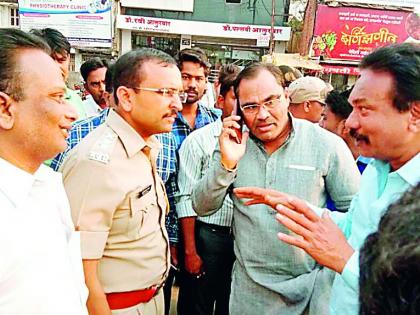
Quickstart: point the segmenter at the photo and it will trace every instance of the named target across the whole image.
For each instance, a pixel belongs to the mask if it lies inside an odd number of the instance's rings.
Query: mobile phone
[[[237,97],[236,102],[236,106],[234,111],[234,115],[236,115],[240,117],[240,120],[236,122],[239,124],[240,128],[238,129],[235,128],[237,139],[236,138],[237,143],[241,143],[242,139],[243,123],[243,114],[239,104],[239,100]]]

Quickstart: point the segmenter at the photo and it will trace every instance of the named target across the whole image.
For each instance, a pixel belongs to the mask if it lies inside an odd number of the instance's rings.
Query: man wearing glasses
[[[156,161],[160,145],[154,134],[170,132],[176,116],[182,108],[181,102],[186,99],[182,89],[181,75],[173,58],[163,52],[152,49],[143,49],[129,52],[121,57],[113,67],[113,88],[116,104],[115,109],[111,109],[104,123],[91,132],[68,155],[61,169],[63,173],[64,183],[71,204],[73,220],[77,229],[81,232],[81,245],[86,284],[89,289],[88,308],[90,314],[164,314],[164,305],[162,287],[168,274],[170,262],[168,235],[165,228],[165,217],[169,207],[163,183],[158,174]]]
[[[220,149],[216,149],[211,166],[192,191],[192,201],[195,211],[200,215],[210,215],[219,209],[225,197],[229,192],[234,204],[233,227],[236,262],[233,269],[230,314],[328,314],[327,302],[329,295],[332,275],[319,267],[304,251],[279,244],[275,234],[287,231],[274,220],[275,211],[264,205],[254,205],[249,207],[230,192],[232,188],[247,186],[256,186],[285,191],[291,194],[304,197],[312,203],[325,206],[327,189],[339,210],[345,211],[358,188],[360,176],[350,151],[342,139],[307,121],[293,118],[288,111],[289,100],[287,92],[283,88],[283,78],[279,69],[272,65],[257,63],[244,69],[239,75],[235,84],[235,92],[244,123],[249,131],[242,132],[242,139],[239,139],[238,134],[240,116],[231,116],[225,119],[219,141]]]

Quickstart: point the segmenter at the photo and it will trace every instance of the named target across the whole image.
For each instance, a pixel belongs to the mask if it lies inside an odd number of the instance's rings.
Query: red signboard
[[[317,11],[316,22],[312,47],[312,55],[327,58],[349,60],[360,60],[371,51],[376,48],[382,46],[392,43],[399,43],[407,41],[420,41],[420,16],[415,13],[409,12],[346,7],[329,7],[325,5],[319,5]]]

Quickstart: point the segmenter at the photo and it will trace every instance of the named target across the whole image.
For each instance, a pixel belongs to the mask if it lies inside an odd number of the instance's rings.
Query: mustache
[[[172,110],[168,113],[164,115],[164,117],[177,116],[178,112],[178,110],[172,109],[170,109]]]
[[[184,92],[189,93],[193,93],[198,94],[198,91],[194,88],[189,88]]]
[[[369,143],[369,138],[366,136],[359,133],[354,129],[350,129],[350,136],[354,138],[355,140],[359,141],[363,141],[367,143]]]

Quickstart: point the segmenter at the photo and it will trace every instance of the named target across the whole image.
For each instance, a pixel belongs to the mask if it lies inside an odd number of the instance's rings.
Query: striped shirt
[[[176,196],[176,207],[178,218],[197,216],[192,206],[191,193],[198,180],[204,175],[211,161],[214,149],[216,148],[217,143],[222,127],[222,122],[218,120],[196,131],[186,138],[179,151],[179,163],[178,182],[179,192]],[[219,211],[209,216],[203,217],[197,217],[197,221],[224,226],[231,226],[233,213],[233,203],[229,196],[227,195]]]

